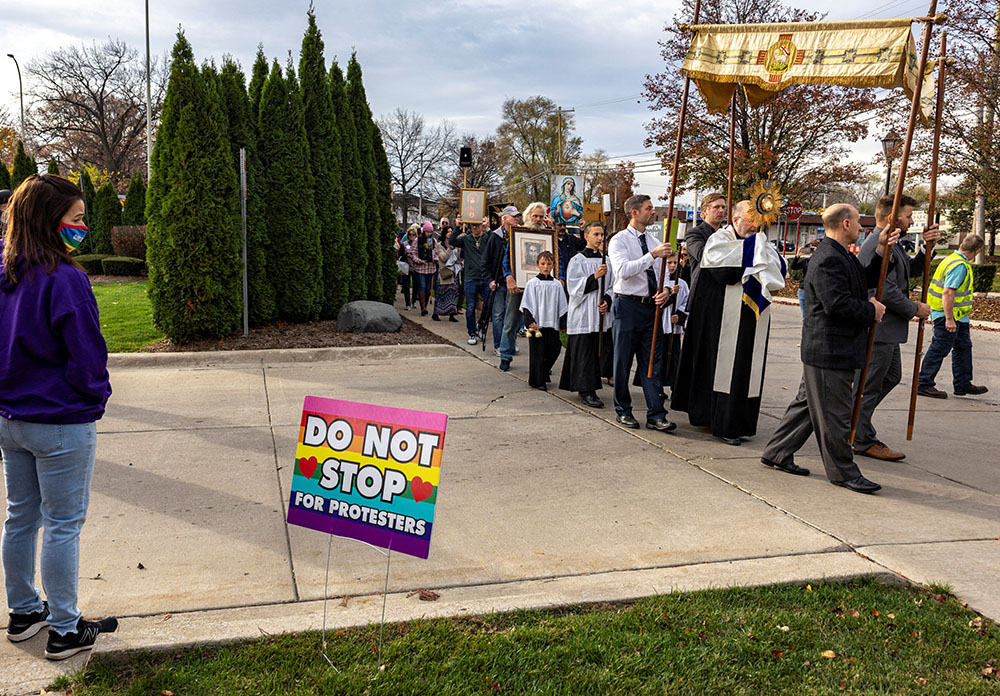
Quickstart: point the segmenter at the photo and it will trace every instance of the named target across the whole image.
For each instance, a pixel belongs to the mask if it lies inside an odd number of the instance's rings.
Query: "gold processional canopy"
[[[695,33],[680,72],[694,81],[711,113],[727,111],[738,84],[742,85],[748,102],[755,106],[762,104],[787,87],[800,84],[825,84],[859,87],[903,88],[911,101],[917,80],[919,59],[911,31],[912,18],[827,22],[760,24],[705,24],[684,26]],[[921,90],[920,113],[926,123],[934,108],[934,81],[933,62],[929,60]],[[943,20],[943,14],[934,18],[938,24]]]

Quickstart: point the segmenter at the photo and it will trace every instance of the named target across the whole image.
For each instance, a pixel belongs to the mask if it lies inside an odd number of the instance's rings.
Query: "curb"
[[[261,366],[279,363],[302,363],[332,361],[389,360],[405,357],[432,358],[452,357],[464,351],[453,344],[403,344],[372,346],[250,350],[149,353],[120,353],[108,354],[108,369],[157,368],[241,366]]]

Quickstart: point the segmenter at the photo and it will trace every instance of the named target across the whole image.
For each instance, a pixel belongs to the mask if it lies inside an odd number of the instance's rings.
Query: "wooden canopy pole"
[[[672,166],[668,208],[667,216],[664,221],[664,240],[669,239],[672,222],[673,218],[680,156],[691,78],[685,76],[675,147],[675,152]],[[654,358],[661,313],[661,308],[657,306],[655,312],[647,378],[652,378],[654,371]],[[658,292],[663,291],[664,277],[667,273],[666,258],[661,260],[661,273],[659,279]],[[696,0],[695,5],[692,24],[698,24],[701,0]]]
[[[935,16],[937,0],[931,0],[922,38],[921,53],[906,134],[904,141],[904,147],[898,171],[893,207],[885,227],[888,235],[895,229],[900,208],[900,201],[903,194],[906,173],[918,111],[920,107],[920,97],[926,66],[932,29],[937,20]],[[877,321],[873,321],[868,337],[866,357],[861,374],[853,409],[849,441],[853,446],[872,352]],[[878,302],[882,298],[885,280],[893,247],[893,243],[887,243],[882,260],[875,298]]]
[[[946,31],[942,29],[939,62],[939,75],[936,87],[937,95],[929,195],[927,216],[928,224],[933,224],[936,211],[936,191],[939,157],[940,140],[943,118],[946,71]],[[925,320],[921,318],[918,325],[908,417],[906,440],[912,440],[914,426],[919,374],[921,366]],[[925,247],[924,269],[922,285],[921,302],[927,304],[931,259],[933,255],[933,247]]]
[[[732,217],[732,198],[734,178],[735,133],[737,97],[739,86],[734,92],[731,104],[730,123],[730,135],[729,156],[728,177],[727,200],[727,216],[726,221],[731,223]]]

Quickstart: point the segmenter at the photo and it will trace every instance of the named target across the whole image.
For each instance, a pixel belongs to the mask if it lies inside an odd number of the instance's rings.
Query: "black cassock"
[[[696,282],[687,306],[688,316],[677,382],[672,391],[672,408],[688,412],[691,425],[710,427],[715,436],[733,438],[756,435],[763,382],[770,322],[770,304],[762,298],[761,281],[772,291],[784,285],[785,263],[770,247],[761,233],[740,241],[731,228],[724,228],[709,239]],[[746,284],[741,281],[744,273],[756,269]]]

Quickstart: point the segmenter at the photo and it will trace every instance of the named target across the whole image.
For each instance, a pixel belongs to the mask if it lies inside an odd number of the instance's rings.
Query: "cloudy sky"
[[[543,94],[565,108],[575,108],[577,134],[582,137],[585,153],[601,148],[613,157],[627,157],[641,165],[652,160],[653,152],[644,152],[645,124],[652,114],[640,99],[644,75],[662,70],[657,42],[679,6],[679,0],[568,0],[556,3],[521,0],[433,0],[426,2],[395,0],[315,1],[317,20],[325,41],[327,61],[336,56],[343,66],[353,50],[358,52],[373,113],[377,116],[401,107],[423,114],[430,124],[448,118],[459,131],[485,135],[496,129],[503,100]],[[150,0],[151,50],[155,55],[169,52],[180,24],[199,60],[231,53],[248,71],[260,42],[268,56],[284,62],[290,49],[297,60],[309,0],[281,2],[254,0]],[[18,82],[15,64],[6,54],[13,53],[26,80],[25,65],[58,47],[121,38],[141,51],[144,45],[144,4],[139,0],[91,0],[87,3],[65,0],[5,0],[0,16],[0,105],[18,118]],[[893,0],[883,3],[860,0],[799,0],[795,5],[827,13],[828,20],[915,15],[926,13],[926,0]],[[667,178],[654,172],[640,175],[641,191],[654,196],[662,194]],[[857,159],[867,161],[878,148],[876,136],[856,148]]]

